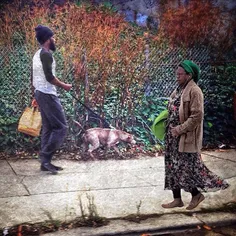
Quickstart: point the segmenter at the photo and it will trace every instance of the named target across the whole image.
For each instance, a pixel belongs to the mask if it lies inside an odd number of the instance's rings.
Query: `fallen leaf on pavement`
[[[212,230],[210,226],[204,225],[203,224],[203,228],[207,229],[208,230]]]

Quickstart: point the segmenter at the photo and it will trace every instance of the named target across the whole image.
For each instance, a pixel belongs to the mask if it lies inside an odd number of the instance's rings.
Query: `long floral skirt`
[[[214,190],[225,189],[230,185],[220,177],[216,175],[207,168],[204,164],[199,153],[182,153],[178,152],[178,146],[179,138],[173,138],[170,132],[167,132],[166,137],[166,142],[165,165],[165,189],[173,190],[179,188],[189,192],[195,187],[202,189],[204,191],[210,190],[216,191]]]

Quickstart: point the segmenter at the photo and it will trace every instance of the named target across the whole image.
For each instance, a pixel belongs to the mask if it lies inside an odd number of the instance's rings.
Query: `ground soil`
[[[123,160],[134,159],[139,159],[143,157],[144,156],[154,157],[161,156],[162,152],[156,152],[146,151],[142,149],[131,149],[121,150],[120,155],[118,155],[115,151],[111,150],[109,150],[106,154],[102,148],[99,149],[93,152],[93,154],[95,158],[94,159],[89,156],[88,153],[84,153],[80,151],[68,152],[69,151],[60,150],[54,155],[54,159],[61,160],[59,159],[76,160],[80,161],[101,160],[120,160],[125,159]],[[13,154],[10,154],[6,152],[0,152],[0,160],[9,159],[25,159],[38,158],[39,154],[38,152],[20,151],[17,152]]]

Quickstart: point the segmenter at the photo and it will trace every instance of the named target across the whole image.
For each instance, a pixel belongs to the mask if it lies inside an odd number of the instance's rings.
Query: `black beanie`
[[[42,25],[38,25],[35,29],[36,33],[36,37],[39,43],[42,44],[44,43],[53,36],[53,33],[51,29],[47,27]]]

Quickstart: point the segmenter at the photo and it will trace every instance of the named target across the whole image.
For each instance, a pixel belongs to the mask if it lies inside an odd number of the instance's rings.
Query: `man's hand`
[[[62,88],[63,86],[63,90],[64,88],[67,92],[68,91],[72,88],[72,84],[63,84]]]
[[[54,77],[54,78],[51,82],[52,84],[64,89],[64,90],[68,91],[72,88],[72,84],[68,84],[63,82],[58,79],[59,78]]]
[[[171,131],[172,136],[174,137],[178,137],[179,135],[178,131],[177,133],[177,128],[172,126],[173,125],[170,125]]]
[[[34,98],[31,103],[32,108],[33,107],[36,107],[37,109],[38,105],[38,104],[35,98]]]

